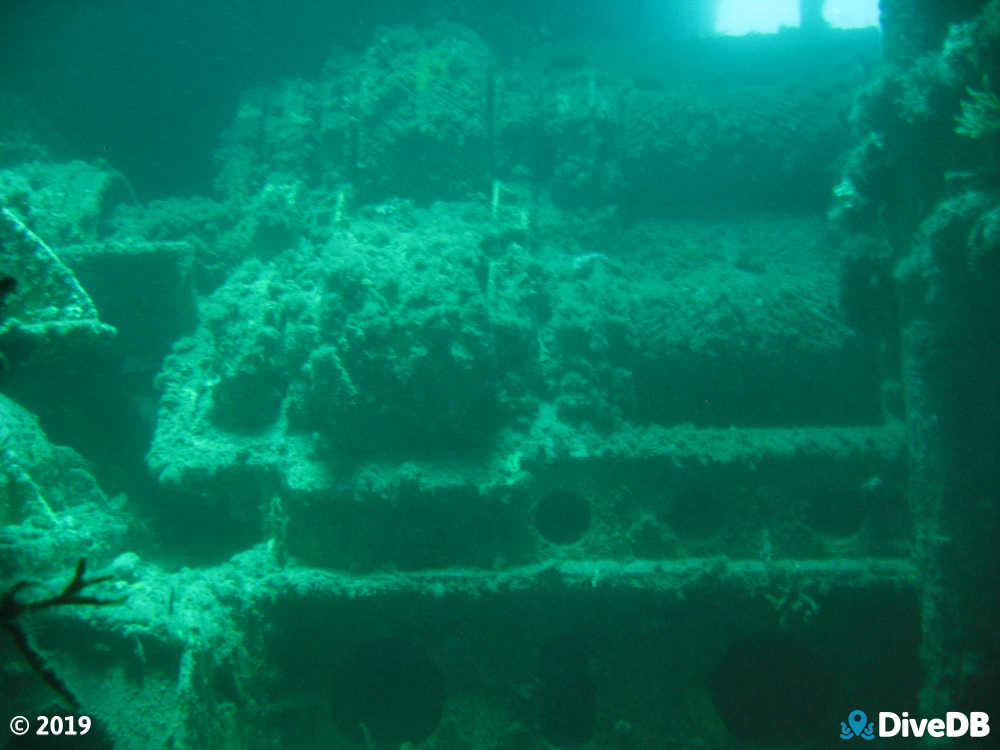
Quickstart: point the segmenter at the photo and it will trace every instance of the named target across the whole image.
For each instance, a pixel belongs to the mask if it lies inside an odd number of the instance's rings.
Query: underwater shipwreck
[[[507,52],[469,19],[381,26],[360,50],[331,54],[321,72],[244,90],[218,147],[212,196],[139,199],[126,174],[102,159],[62,158],[35,121],[11,102],[0,120],[0,594],[0,716],[88,715],[94,726],[74,747],[494,750],[833,747],[852,710],[943,717],[947,711],[1000,711],[1000,386],[1000,76],[1000,0],[949,5],[884,0],[881,33],[814,30],[763,37],[694,39],[650,51],[522,40],[534,54]],[[5,733],[6,748],[35,746]]]

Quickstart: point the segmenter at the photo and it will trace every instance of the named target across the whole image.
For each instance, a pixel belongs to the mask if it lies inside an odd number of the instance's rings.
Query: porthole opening
[[[396,750],[405,744],[418,745],[430,736],[440,722],[445,694],[443,675],[424,650],[403,639],[387,638],[370,641],[359,646],[340,663],[334,671],[331,702],[334,723],[349,738],[361,747],[373,747],[377,750]]]
[[[582,538],[589,528],[591,521],[591,509],[588,500],[580,494],[566,490],[556,490],[542,497],[535,509],[535,524],[538,531],[546,540],[559,545],[572,544]]]
[[[543,644],[540,661],[540,673],[542,684],[540,693],[542,728],[547,741],[558,747],[575,747],[587,743],[594,734],[596,722],[596,688],[590,673],[588,649],[577,637],[566,635],[551,640]]]
[[[730,732],[741,740],[769,745],[794,743],[822,735],[820,729],[829,725],[835,713],[832,704],[834,676],[824,667],[820,656],[791,635],[763,633],[742,639],[732,644],[723,657],[712,678],[712,695],[717,711]]]
[[[722,523],[723,502],[720,495],[709,488],[695,485],[679,488],[672,498],[669,507],[667,518],[669,525],[680,537],[698,539],[709,537],[716,532]]]

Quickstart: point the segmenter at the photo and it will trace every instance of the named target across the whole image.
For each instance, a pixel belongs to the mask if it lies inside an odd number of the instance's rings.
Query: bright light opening
[[[836,28],[860,28],[876,26],[880,26],[879,11],[879,0],[825,0],[823,11],[823,18],[829,26]]]
[[[716,10],[715,28],[717,33],[734,36],[752,33],[776,33],[783,27],[798,27],[800,23],[799,0],[719,0]]]

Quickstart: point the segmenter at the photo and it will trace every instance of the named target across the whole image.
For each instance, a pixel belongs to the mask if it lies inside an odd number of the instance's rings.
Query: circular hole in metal
[[[828,487],[815,489],[810,500],[808,513],[810,525],[819,534],[831,537],[845,537],[852,536],[860,530],[868,511],[869,495],[861,488]]]
[[[569,634],[552,639],[543,645],[540,658],[540,674],[542,681],[540,693],[542,728],[545,737],[551,744],[562,747],[575,747],[588,742],[594,734],[596,723],[596,688],[589,670],[589,651],[579,639]]]
[[[540,499],[535,510],[535,525],[540,534],[551,543],[562,545],[571,544],[579,540],[588,530],[591,520],[591,508],[586,498],[579,494],[568,490],[554,490]]]
[[[723,500],[712,488],[696,485],[689,485],[678,489],[671,501],[667,514],[668,523],[679,536],[698,539],[708,537],[715,533],[722,524],[723,514]]]
[[[335,669],[331,697],[333,720],[341,731],[361,747],[373,746],[378,750],[395,750],[407,743],[417,744],[427,739],[435,729],[441,717],[445,693],[443,675],[424,651],[406,640],[398,638],[385,638],[364,643],[347,656]]]
[[[791,635],[763,633],[742,639],[731,645],[712,676],[711,691],[717,711],[731,733],[741,740],[769,745],[795,743],[814,737],[824,737],[834,714],[832,700],[835,677],[824,664],[821,656]]]

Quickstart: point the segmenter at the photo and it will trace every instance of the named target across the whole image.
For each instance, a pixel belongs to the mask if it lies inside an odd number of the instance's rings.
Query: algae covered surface
[[[0,715],[28,717],[28,735],[2,734],[0,747],[33,747],[39,716],[89,717],[78,746],[126,748],[332,748],[463,750],[832,747],[864,734],[883,712],[930,718],[998,710],[999,464],[1000,134],[996,109],[1000,2],[881,3],[880,27],[840,29],[823,20],[822,2],[802,2],[799,26],[745,37],[717,33],[711,3],[617,4],[295,3],[37,5],[0,11],[14,38],[0,64],[0,593]]]

